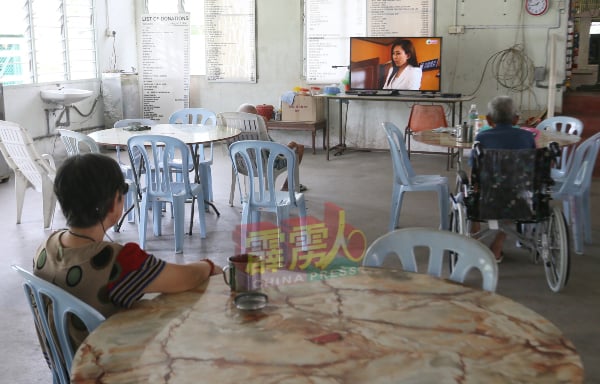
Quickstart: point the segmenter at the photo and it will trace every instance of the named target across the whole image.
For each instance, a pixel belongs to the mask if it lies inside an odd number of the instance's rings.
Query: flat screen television
[[[414,92],[441,93],[441,69],[442,37],[397,37],[350,37],[350,60],[349,73],[350,92],[357,93],[373,94],[378,92],[382,94],[396,94]]]

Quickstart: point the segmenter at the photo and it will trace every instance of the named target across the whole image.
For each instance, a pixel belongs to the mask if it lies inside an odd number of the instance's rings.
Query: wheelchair
[[[555,183],[551,176],[551,166],[561,154],[557,143],[551,143],[547,148],[515,150],[485,149],[477,142],[473,145],[471,181],[463,170],[458,172],[456,190],[450,197],[451,202],[450,225],[453,232],[476,238],[481,240],[501,228],[510,238],[516,238],[522,247],[529,250],[532,261],[537,264],[541,262],[544,266],[547,282],[552,292],[559,292],[568,282],[570,264],[568,231],[562,209],[558,206],[550,206],[551,194],[550,187]],[[487,222],[487,226],[476,233],[471,233],[472,222]],[[456,263],[456,255],[450,255],[450,269]]]

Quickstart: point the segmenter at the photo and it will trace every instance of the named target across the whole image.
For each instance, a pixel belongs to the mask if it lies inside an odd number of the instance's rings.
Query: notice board
[[[190,72],[189,55],[190,27],[189,13],[182,13],[172,14],[146,14],[141,16],[142,88],[142,103],[143,117],[166,123],[171,113],[177,110],[189,107]]]
[[[305,0],[305,23],[304,27],[305,35],[305,62],[304,69],[307,82],[324,84],[333,83],[338,83],[344,76],[350,55],[349,50],[349,36],[427,36],[433,34],[434,22],[434,0]]]
[[[206,56],[207,82],[256,82],[256,51],[255,0],[205,0],[204,9],[206,40]]]

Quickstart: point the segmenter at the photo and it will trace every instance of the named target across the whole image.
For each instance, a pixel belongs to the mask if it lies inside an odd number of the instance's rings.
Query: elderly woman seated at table
[[[59,230],[51,234],[38,250],[34,259],[34,274],[60,287],[95,308],[107,318],[122,308],[129,308],[146,293],[171,293],[185,291],[199,286],[212,275],[221,274],[222,270],[209,259],[205,259],[184,265],[168,263],[147,253],[136,243],[121,244],[113,241],[106,233],[106,228],[111,228],[119,219],[123,211],[124,197],[128,186],[125,182],[119,164],[112,158],[101,154],[88,153],[67,158],[57,172],[54,184],[54,190],[69,228]],[[79,345],[88,332],[76,329],[71,323],[74,345]]]

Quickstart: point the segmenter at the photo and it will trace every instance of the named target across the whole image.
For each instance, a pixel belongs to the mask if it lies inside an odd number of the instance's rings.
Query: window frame
[[[23,73],[20,82],[15,82],[7,79],[7,85],[22,85],[52,83],[69,81],[98,79],[99,75],[97,41],[97,29],[95,15],[95,0],[55,0],[50,6],[56,5],[55,12],[47,16],[35,7],[35,2],[39,1],[41,6],[48,6],[47,0],[24,0],[20,5],[23,18],[21,34],[25,43],[21,49],[21,56],[27,59],[21,63],[20,69]],[[56,60],[56,72],[52,71],[52,62],[42,62],[40,46],[44,45],[44,41],[36,36],[44,28],[44,24],[56,29],[60,35],[60,41],[55,38],[51,40],[52,45],[60,48],[60,59]],[[73,39],[80,39],[81,36],[88,36],[82,45],[74,43]],[[76,17],[85,19],[89,18],[89,24],[76,23]],[[82,14],[74,11],[80,7],[85,10]],[[36,20],[36,12],[43,17]],[[4,78],[0,76],[0,83],[4,83]],[[69,15],[69,11],[73,11],[74,16]],[[72,71],[80,68],[84,70]],[[79,48],[73,48],[75,44]]]

